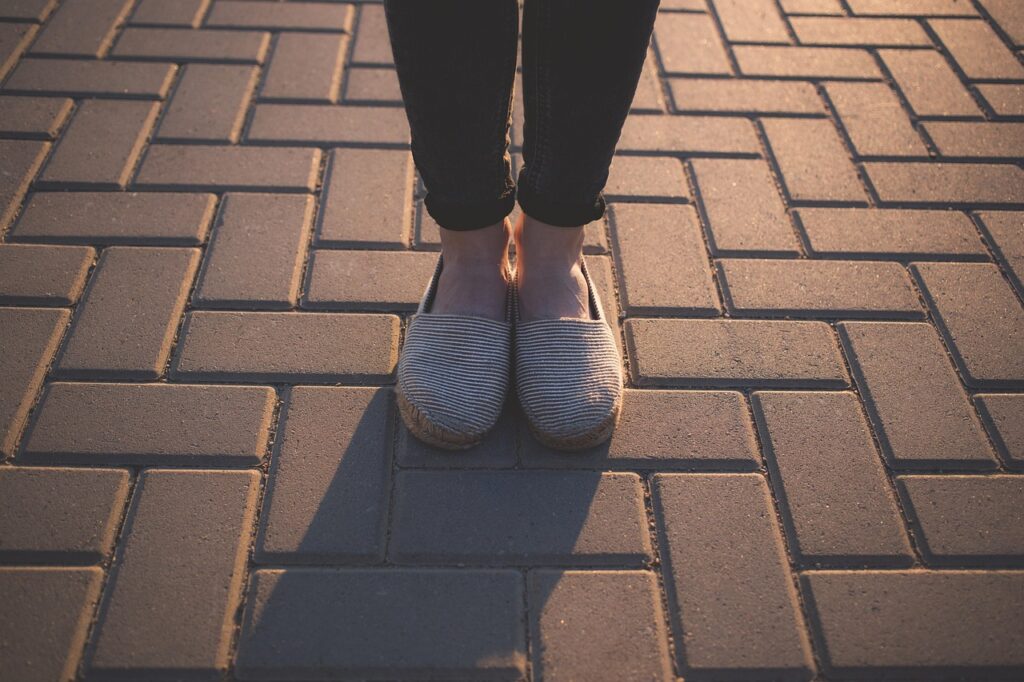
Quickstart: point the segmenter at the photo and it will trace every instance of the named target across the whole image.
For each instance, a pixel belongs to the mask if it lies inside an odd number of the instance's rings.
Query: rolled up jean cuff
[[[516,199],[516,189],[512,188],[502,197],[472,204],[445,202],[429,192],[424,201],[425,208],[429,214],[440,227],[451,230],[464,231],[480,229],[500,222],[514,210]]]
[[[518,202],[523,212],[532,218],[550,225],[566,227],[579,227],[602,218],[606,209],[606,203],[603,193],[599,192],[593,202],[583,203],[573,203],[566,198],[557,200],[539,196],[530,191],[528,186],[520,184],[518,188]]]

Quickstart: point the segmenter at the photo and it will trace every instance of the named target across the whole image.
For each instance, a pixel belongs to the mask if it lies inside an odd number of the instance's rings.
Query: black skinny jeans
[[[427,190],[425,208],[442,228],[472,231],[499,222],[512,211],[516,199],[529,217],[554,225],[576,227],[600,218],[606,209],[603,194],[609,167],[642,70],[659,0],[525,0],[523,15],[524,165],[515,184],[508,152],[518,35],[517,0],[385,0],[384,7],[400,86],[409,122],[414,160]]]

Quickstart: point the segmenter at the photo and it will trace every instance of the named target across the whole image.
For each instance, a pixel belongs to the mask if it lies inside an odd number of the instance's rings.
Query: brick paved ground
[[[608,220],[588,228],[587,256],[618,328],[630,381],[621,426],[608,446],[574,456],[547,451],[529,437],[513,404],[487,443],[461,456],[433,451],[408,436],[393,410],[391,388],[402,331],[435,262],[439,231],[423,210],[380,5],[223,0],[4,0],[0,8],[0,674],[3,680],[105,679],[499,678],[532,680],[997,678],[1024,674],[1024,2],[999,0],[664,0],[645,72],[612,171]],[[518,162],[522,108],[517,108],[512,148]]]

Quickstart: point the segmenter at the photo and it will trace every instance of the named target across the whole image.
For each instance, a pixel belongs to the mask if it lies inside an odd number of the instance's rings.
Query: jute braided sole
[[[464,450],[480,443],[482,437],[474,437],[450,431],[439,426],[432,422],[426,417],[406,398],[402,392],[396,390],[395,394],[400,414],[407,428],[414,436],[430,445],[444,449],[455,450]]]
[[[621,395],[614,405],[612,410],[606,418],[589,431],[569,437],[557,437],[537,429],[529,418],[525,418],[531,433],[536,440],[546,447],[553,449],[565,451],[582,451],[601,444],[608,440],[615,429],[621,410]]]

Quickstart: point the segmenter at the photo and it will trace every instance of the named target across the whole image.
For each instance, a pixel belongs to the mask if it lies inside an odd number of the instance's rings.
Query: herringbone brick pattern
[[[7,0],[0,13],[0,679],[18,681],[122,678],[615,680],[923,678],[1020,679],[1024,672],[1024,6],[1016,0],[663,0],[648,60],[610,175],[608,219],[588,227],[586,255],[618,333],[629,378],[622,423],[608,445],[575,456],[548,451],[530,438],[514,400],[486,442],[467,454],[437,452],[410,437],[396,416],[391,388],[404,322],[417,303],[439,250],[438,228],[424,211],[380,4],[257,0]],[[512,136],[515,165],[521,164],[522,106],[517,104]]]

